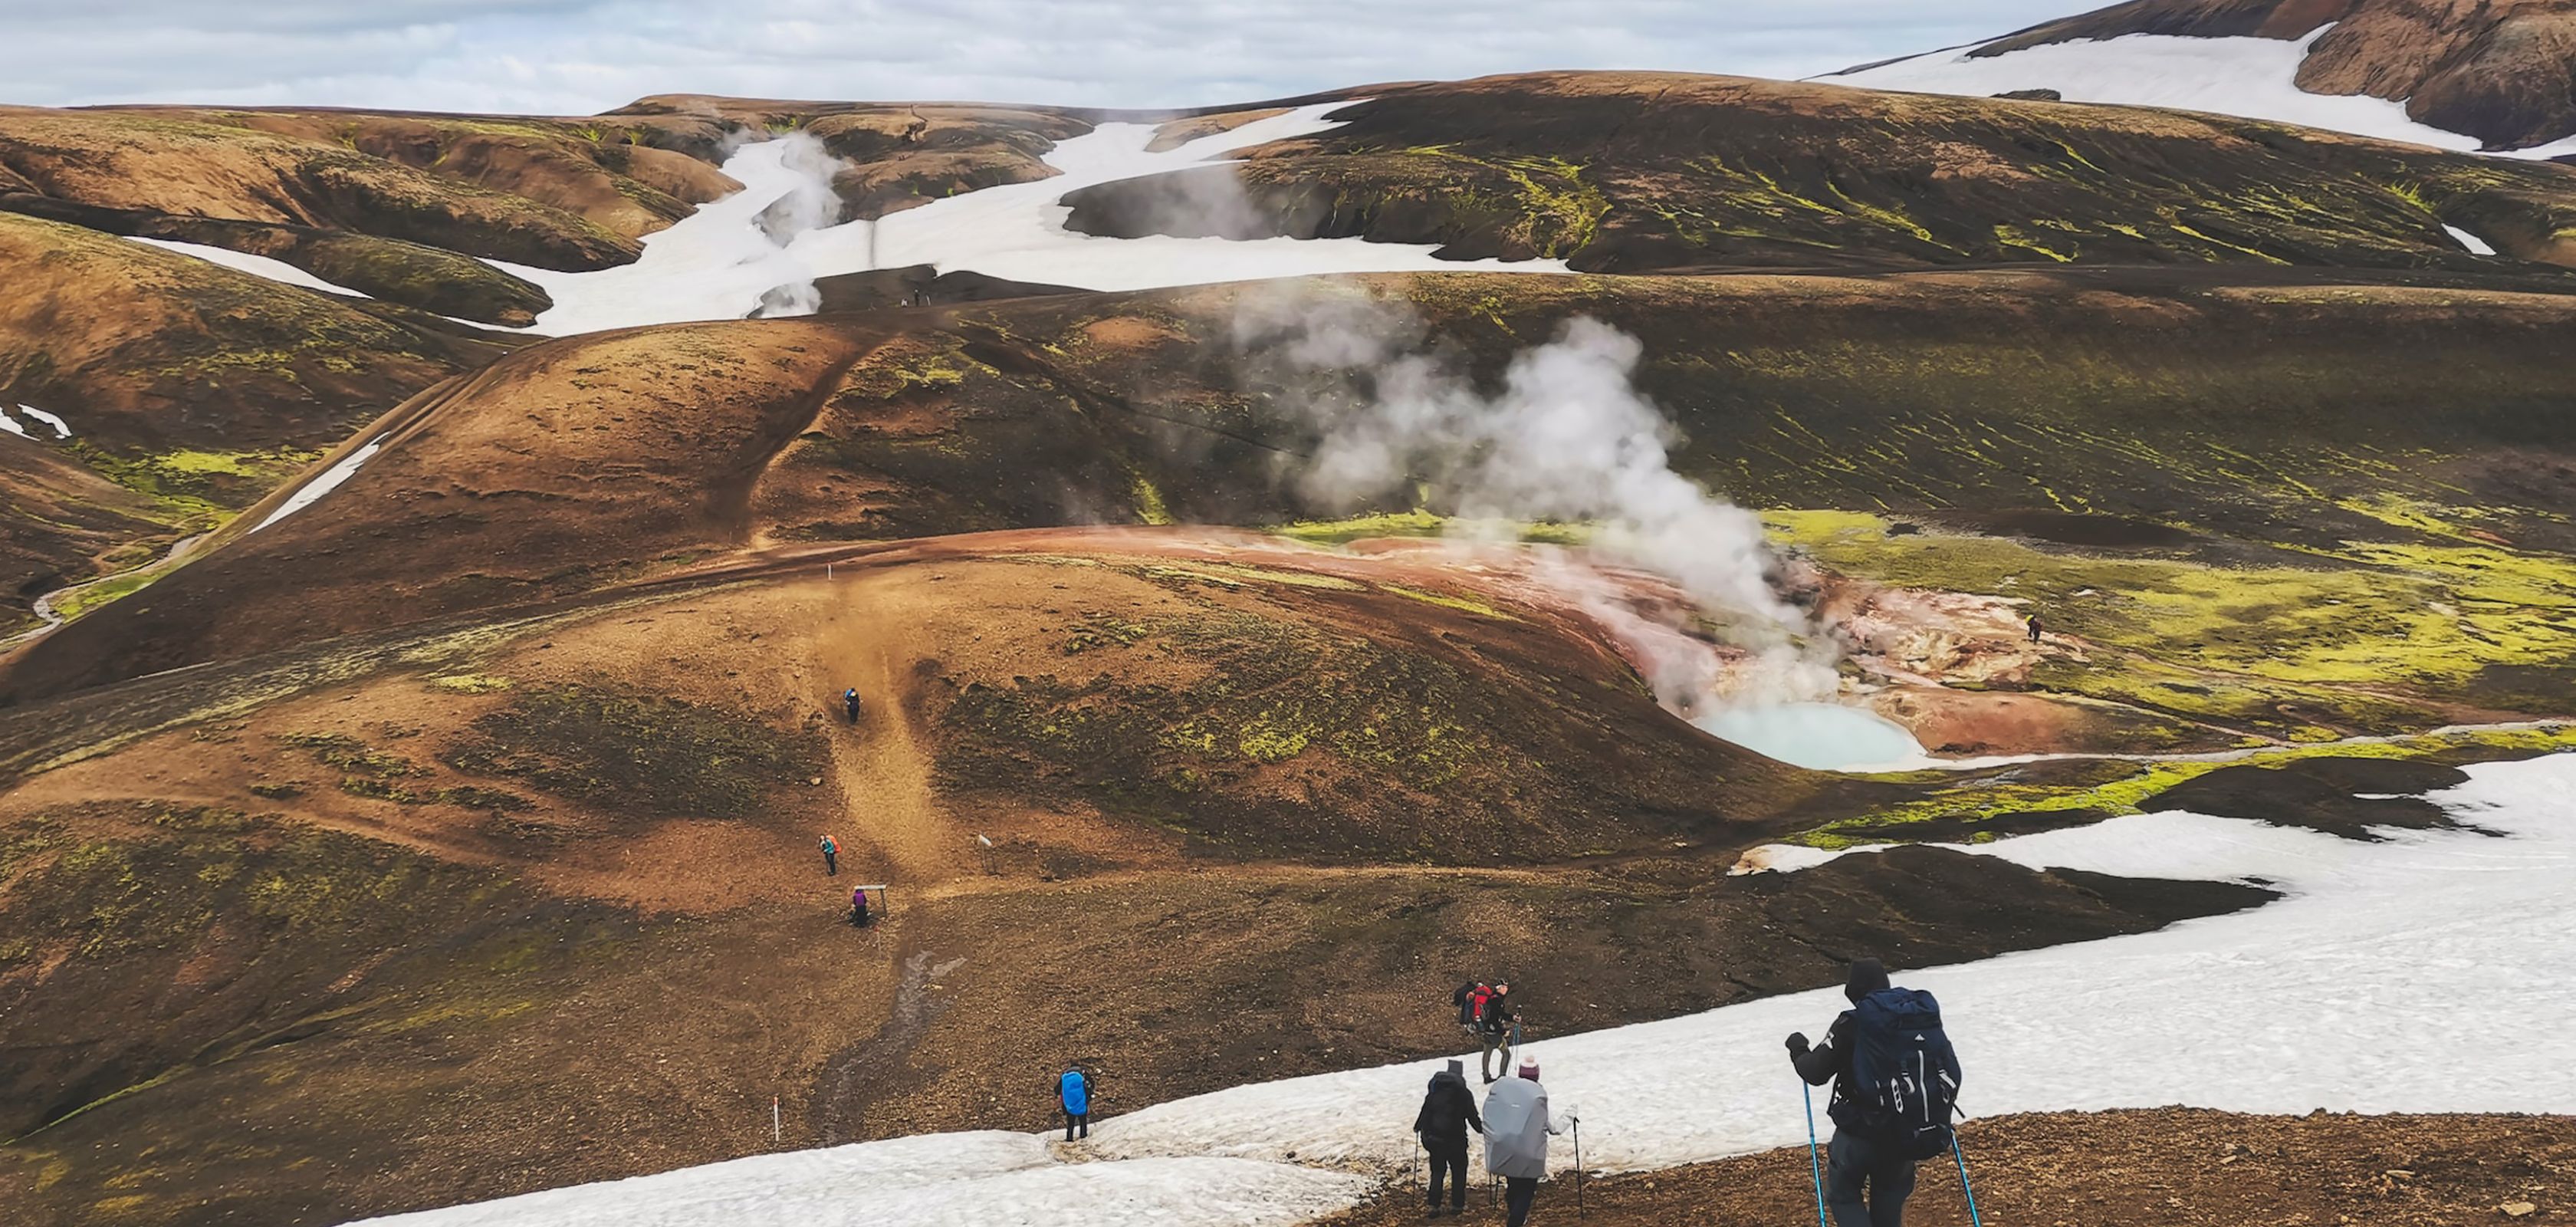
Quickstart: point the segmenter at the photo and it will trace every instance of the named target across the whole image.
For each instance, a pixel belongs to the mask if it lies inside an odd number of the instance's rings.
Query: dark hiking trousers
[[[1915,1186],[1916,1161],[1901,1157],[1878,1141],[1838,1128],[1832,1134],[1826,1174],[1825,1198],[1836,1227],[1901,1227],[1904,1203]]]
[[[1438,1144],[1428,1147],[1429,1165],[1429,1181],[1426,1205],[1436,1209],[1441,1203],[1445,1183],[1449,1192],[1449,1200],[1452,1208],[1463,1209],[1468,1191],[1466,1143],[1462,1140],[1453,1148]]]
[[[1505,1181],[1505,1200],[1508,1227],[1523,1227],[1529,1217],[1539,1181],[1535,1178],[1507,1177]]]
[[[823,855],[827,866],[827,876],[837,876],[837,868],[836,853],[826,851]]]
[[[1088,1113],[1076,1113],[1066,1112],[1065,1141],[1070,1142],[1075,1140],[1078,1127],[1082,1137],[1087,1139]]]

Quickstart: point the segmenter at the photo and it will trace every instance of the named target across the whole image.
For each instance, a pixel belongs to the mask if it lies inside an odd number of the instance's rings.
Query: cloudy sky
[[[653,92],[700,92],[780,97],[962,99],[1129,106],[1212,104],[1372,82],[1547,68],[1626,67],[1797,76],[1978,39],[2093,6],[2084,0],[1564,0],[1550,5],[1467,0],[775,0],[752,5],[663,0],[0,0],[10,54],[0,102],[52,105],[122,102],[337,105],[528,113],[592,113]]]

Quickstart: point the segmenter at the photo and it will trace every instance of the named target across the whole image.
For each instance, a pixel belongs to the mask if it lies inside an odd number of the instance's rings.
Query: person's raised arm
[[[1794,1033],[1787,1039],[1787,1047],[1795,1070],[1804,1081],[1811,1085],[1821,1086],[1832,1080],[1840,1068],[1840,1055],[1835,1045],[1843,1039],[1844,1020],[1838,1017],[1823,1045],[1811,1046],[1803,1033]]]

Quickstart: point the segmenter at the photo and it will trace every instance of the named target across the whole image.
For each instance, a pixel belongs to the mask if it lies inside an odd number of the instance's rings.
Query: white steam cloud
[[[812,134],[800,129],[779,138],[781,166],[793,179],[790,188],[757,214],[753,224],[784,253],[800,235],[840,224],[846,208],[834,184],[835,177],[849,165]],[[798,265],[799,277],[765,291],[754,314],[761,317],[810,315],[820,308],[821,296],[810,270]]]
[[[1496,391],[1479,390],[1456,362],[1424,344],[1425,331],[1410,312],[1386,302],[1302,290],[1247,294],[1235,318],[1235,340],[1251,357],[1255,379],[1285,387],[1340,372],[1340,391],[1290,399],[1310,412],[1320,440],[1296,479],[1308,499],[1347,511],[1408,496],[1408,485],[1467,524],[1554,521],[1592,524],[1592,556],[1660,574],[1694,607],[1685,613],[1639,608],[1632,585],[1617,582],[1581,554],[1541,563],[1532,576],[1570,599],[1619,640],[1667,707],[1688,718],[1729,706],[1815,700],[1835,692],[1834,648],[1805,612],[1780,595],[1776,562],[1756,516],[1713,495],[1670,465],[1678,432],[1632,382],[1644,349],[1638,339],[1587,316],[1566,320],[1553,338],[1512,357]]]

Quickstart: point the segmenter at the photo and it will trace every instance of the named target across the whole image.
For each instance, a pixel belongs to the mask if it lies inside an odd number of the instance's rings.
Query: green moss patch
[[[819,772],[820,746],[811,735],[783,733],[746,714],[660,697],[568,686],[519,690],[507,705],[474,720],[467,738],[440,755],[449,766],[471,775],[519,779],[540,790],[614,811],[665,817],[737,818],[754,814],[773,788],[798,783]]]

